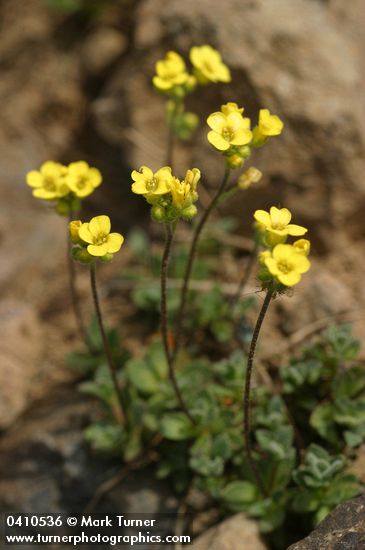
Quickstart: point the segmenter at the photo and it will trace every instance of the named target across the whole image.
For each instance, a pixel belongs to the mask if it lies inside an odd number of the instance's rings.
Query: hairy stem
[[[101,311],[96,282],[96,267],[94,263],[90,265],[90,280],[94,305],[98,324],[102,339],[104,351],[107,359],[107,363],[114,387],[118,402],[118,406],[115,411],[116,418],[122,425],[125,415],[125,410],[122,393],[118,383],[117,372],[113,357],[106,334]]]
[[[250,253],[241,279],[238,284],[236,292],[231,296],[230,303],[231,311],[233,312],[235,306],[239,300],[249,280],[254,266],[256,262],[256,259],[259,247],[256,242],[254,249]]]
[[[244,424],[243,428],[247,461],[253,476],[263,496],[267,496],[268,494],[253,458],[252,453],[250,437],[250,401],[251,383],[254,359],[257,343],[262,325],[270,303],[273,296],[273,290],[268,290],[257,319],[252,338],[248,355],[247,361],[245,385],[243,401],[244,413]]]
[[[169,344],[168,333],[168,326],[167,319],[168,321],[167,306],[167,286],[168,268],[174,233],[174,228],[170,224],[166,224],[166,239],[161,268],[161,331],[165,354],[169,372],[169,376],[175,395],[180,406],[185,415],[188,417],[191,422],[195,424],[195,421],[188,409],[178,386],[173,366],[173,362]]]
[[[230,173],[230,169],[226,167],[223,179],[220,185],[207,208],[206,208],[195,229],[191,244],[183,281],[183,283],[180,298],[180,303],[176,322],[175,345],[173,356],[173,360],[174,360],[179,350],[181,342],[182,332],[187,301],[187,297],[192,270],[196,254],[198,242],[203,229],[211,213],[218,202],[221,196],[224,192],[227,186]]]
[[[69,289],[71,298],[71,302],[74,315],[80,338],[88,348],[89,346],[86,329],[80,304],[79,298],[77,293],[76,284],[76,273],[75,264],[71,256],[71,248],[72,246],[69,235],[68,230],[67,231],[67,263],[68,267]],[[73,219],[72,212],[69,217],[69,223]]]

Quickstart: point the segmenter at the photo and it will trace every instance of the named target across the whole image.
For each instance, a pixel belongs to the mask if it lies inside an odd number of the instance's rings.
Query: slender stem
[[[181,107],[181,100],[177,99],[174,99],[174,104],[172,112],[169,120],[168,121],[168,135],[167,144],[166,161],[166,165],[172,167],[173,165],[173,155],[176,135],[175,132],[175,120],[179,110]]]
[[[115,415],[119,423],[123,423],[125,415],[124,413],[125,409],[122,393],[118,383],[117,375],[117,371],[106,334],[103,321],[99,300],[96,281],[96,267],[94,262],[90,266],[90,280],[95,310],[104,348],[108,366],[113,383],[118,402],[118,407],[115,411]]]
[[[71,257],[71,242],[69,236],[68,229],[67,232],[67,260],[69,279],[69,287],[72,307],[76,323],[80,337],[87,347],[89,347],[86,328],[83,317],[79,299],[76,287],[76,273],[75,264]],[[72,212],[69,217],[69,221],[72,221]]]
[[[187,301],[187,297],[192,270],[196,254],[198,242],[203,229],[212,211],[217,204],[221,196],[224,192],[228,183],[230,173],[230,169],[226,167],[223,179],[216,193],[213,197],[210,203],[204,212],[200,220],[195,229],[189,253],[180,296],[180,303],[176,322],[175,345],[173,356],[173,360],[174,360],[179,350],[181,342],[182,332]]]
[[[172,358],[169,345],[167,320],[168,316],[167,311],[167,281],[169,260],[171,251],[174,233],[174,229],[170,224],[166,224],[166,239],[161,268],[161,330],[165,354],[169,372],[169,377],[175,393],[178,402],[182,410],[192,423],[196,423],[194,419],[189,412],[179,388],[174,371]]]
[[[243,428],[247,461],[253,475],[260,490],[264,496],[268,495],[267,491],[253,458],[250,439],[250,401],[251,381],[253,368],[253,364],[257,343],[261,328],[263,322],[273,295],[274,294],[272,290],[268,290],[257,319],[252,338],[248,355],[247,362],[245,385],[243,402],[244,412],[244,424]]]
[[[240,279],[236,292],[232,296],[230,300],[230,305],[232,312],[235,306],[238,302],[248,282],[252,272],[252,270],[255,264],[256,260],[257,253],[259,248],[258,244],[256,242],[254,249],[249,253],[249,257],[246,264],[241,280]]]

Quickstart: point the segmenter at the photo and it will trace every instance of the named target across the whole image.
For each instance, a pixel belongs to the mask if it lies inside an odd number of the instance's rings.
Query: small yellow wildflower
[[[26,177],[26,181],[29,186],[33,188],[33,196],[41,199],[50,200],[55,200],[68,194],[70,190],[65,180],[65,176],[67,172],[67,168],[58,162],[48,161],[43,163],[38,172],[34,170],[29,172]]]
[[[259,121],[258,128],[260,133],[264,136],[275,136],[280,135],[283,129],[284,125],[280,118],[276,115],[272,115],[268,109],[261,109],[259,113]]]
[[[304,235],[307,231],[307,229],[301,226],[290,223],[292,215],[288,209],[284,208],[279,209],[274,206],[270,208],[270,213],[263,210],[256,210],[254,214],[255,219],[265,230],[278,236],[283,237],[290,235],[295,236],[299,236]]]
[[[300,281],[302,275],[310,269],[310,263],[306,256],[301,253],[293,246],[289,244],[278,244],[273,249],[271,257],[266,257],[264,263],[269,271],[279,282],[288,287],[292,287]]]
[[[185,63],[182,57],[177,53],[173,51],[168,51],[164,60],[157,61],[156,66],[156,74],[153,78],[153,84],[159,91],[168,92],[177,86],[188,84],[192,87],[195,80],[193,76],[187,73]]]
[[[257,183],[261,180],[262,176],[263,175],[261,171],[254,167],[250,167],[239,177],[237,186],[238,185],[239,189],[244,190],[248,189],[253,183]]]
[[[211,130],[208,134],[208,141],[217,149],[221,151],[227,151],[232,146],[242,146],[248,144],[252,139],[252,133],[250,129],[250,119],[242,117],[241,113],[234,111],[226,115],[221,112],[214,112],[208,117],[207,122]]]
[[[170,186],[173,182],[174,176],[173,178],[171,167],[163,167],[155,173],[149,168],[146,166],[142,166],[139,171],[134,170],[131,175],[134,182],[132,185],[132,192],[136,194],[141,194],[150,197],[156,195],[162,195],[168,193],[170,190]]]
[[[102,215],[91,218],[90,222],[82,224],[79,230],[79,236],[81,240],[88,244],[87,251],[91,256],[102,257],[108,254],[113,254],[119,251],[124,241],[124,237],[118,233],[110,233],[111,225],[110,218],[105,215]],[[70,223],[70,233],[72,231]]]
[[[170,190],[172,198],[172,203],[175,207],[179,209],[183,209],[189,206],[198,199],[197,189],[197,185],[200,179],[201,175],[200,170],[196,168],[191,169],[193,170],[187,170],[184,181],[180,181],[176,178],[172,178],[174,179],[170,185]]]
[[[66,177],[66,182],[70,190],[74,192],[77,197],[83,198],[91,194],[102,182],[102,177],[100,172],[97,168],[90,167],[88,163],[84,161],[72,162],[68,167],[68,171]]]
[[[233,112],[240,113],[238,114],[243,114],[244,110],[243,106],[242,108],[238,107],[237,103],[233,102],[229,102],[221,106],[221,110],[224,115],[227,115]]]
[[[190,51],[190,58],[191,62],[194,67],[194,72],[197,79],[200,84],[207,84],[210,82],[231,82],[231,76],[229,68],[223,63],[220,53],[209,45],[204,45],[197,47],[192,47]]]
[[[299,252],[307,256],[308,256],[310,252],[311,244],[309,240],[305,239],[299,239],[294,242],[293,245],[296,249],[298,253]]]

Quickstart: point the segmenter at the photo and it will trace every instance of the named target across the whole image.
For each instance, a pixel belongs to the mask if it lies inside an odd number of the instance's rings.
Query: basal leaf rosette
[[[119,233],[115,232],[111,233],[111,225],[110,218],[105,215],[100,215],[92,218],[89,222],[84,223],[79,220],[72,221],[69,225],[69,229],[71,241],[74,245],[71,252],[73,259],[86,264],[91,263],[98,259],[105,262],[110,262],[113,258],[115,253],[119,251],[124,241],[124,237]]]

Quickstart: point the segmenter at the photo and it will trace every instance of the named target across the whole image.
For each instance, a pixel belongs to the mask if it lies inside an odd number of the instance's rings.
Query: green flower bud
[[[234,154],[227,157],[227,166],[231,169],[233,169],[238,168],[242,166],[244,162],[244,158],[238,154]]]
[[[71,211],[69,202],[67,200],[63,199],[59,199],[57,203],[55,208],[57,213],[62,216],[66,216],[70,214]]]
[[[151,216],[153,220],[158,222],[162,222],[166,220],[166,213],[165,208],[162,207],[156,204],[151,209]]]
[[[71,257],[76,261],[83,264],[91,264],[94,260],[95,258],[89,254],[86,248],[74,247],[73,247],[71,251]]]
[[[237,150],[237,154],[239,154],[243,159],[247,159],[251,154],[251,147],[248,145],[243,145],[245,146],[238,147]]]
[[[187,220],[191,220],[197,213],[198,211],[197,207],[193,204],[185,208],[181,211],[181,217]]]
[[[114,257],[114,255],[115,254],[109,253],[105,255],[101,257],[100,256],[100,260],[103,262],[108,263],[112,261]]]

